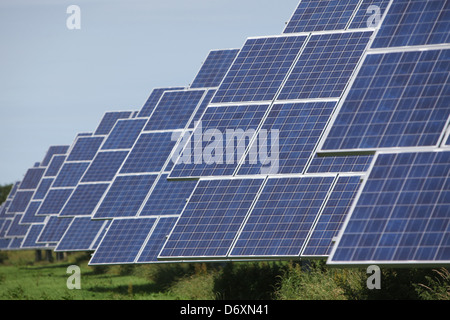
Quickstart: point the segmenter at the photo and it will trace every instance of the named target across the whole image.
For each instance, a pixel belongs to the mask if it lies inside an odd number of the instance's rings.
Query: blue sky
[[[78,132],[93,132],[105,112],[116,110],[140,110],[153,87],[184,86],[191,83],[210,49],[240,48],[248,37],[280,34],[298,4],[298,0],[181,0],[150,1],[146,0],[1,0],[0,5],[0,134],[0,184],[11,183],[22,179],[27,169],[43,158],[50,145],[70,145]],[[69,16],[66,12],[68,5],[78,5],[81,10],[81,30],[69,30],[66,26],[66,21]]]

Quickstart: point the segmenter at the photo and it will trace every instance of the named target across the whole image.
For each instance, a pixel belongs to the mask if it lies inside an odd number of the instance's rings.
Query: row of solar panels
[[[330,264],[446,264],[450,263],[449,103],[450,45],[448,41],[450,9],[446,0],[418,1],[334,1],[302,0],[281,36],[249,38],[241,49],[211,51],[194,81],[188,88],[156,88],[139,112],[107,112],[95,132],[77,136],[72,146],[51,147],[43,161],[29,170],[22,181],[16,184],[0,212],[0,249],[52,248],[58,251],[94,251],[90,264],[111,264],[217,260],[281,259],[327,257]],[[213,133],[230,131],[245,133],[234,136],[231,145],[219,144]],[[373,5],[380,9],[382,23],[375,26],[366,23],[373,18]],[[232,155],[224,161],[217,153],[226,146]],[[260,152],[266,146],[265,155],[273,161],[269,169]],[[205,161],[205,152],[216,161]]]

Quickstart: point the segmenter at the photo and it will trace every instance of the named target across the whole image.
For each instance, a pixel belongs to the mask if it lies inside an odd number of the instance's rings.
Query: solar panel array
[[[190,86],[155,88],[140,111],[107,112],[93,133],[80,133],[71,146],[51,146],[43,161],[30,168],[20,183],[16,183],[7,200],[0,208],[0,250],[52,248],[56,251],[93,251],[91,265],[175,262],[185,261],[264,260],[321,258],[334,265],[388,264],[393,265],[444,265],[450,263],[450,142],[449,77],[450,73],[449,10],[448,0],[415,1],[393,0],[301,0],[281,35],[248,38],[241,49],[211,50]]]

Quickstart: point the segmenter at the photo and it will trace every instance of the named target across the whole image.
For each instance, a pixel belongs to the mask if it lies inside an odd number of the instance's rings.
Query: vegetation
[[[13,186],[14,185],[10,184],[8,185],[0,185],[0,205],[4,202],[5,202]]]
[[[382,290],[368,290],[366,284],[368,275],[364,269],[344,269],[330,268],[322,261],[312,262],[308,265],[290,262],[252,262],[218,263],[131,265],[92,267],[87,265],[89,254],[82,253],[72,254],[62,261],[52,263],[46,262],[34,262],[34,251],[2,252],[2,261],[0,265],[0,300],[66,300],[121,300],[134,299],[168,300],[177,299],[188,300],[243,299],[256,300],[263,299],[286,300],[360,300],[383,299],[440,300],[450,300],[450,272],[446,269],[382,269]],[[81,269],[81,290],[67,290],[66,282],[70,274],[66,274],[68,265],[78,265]]]

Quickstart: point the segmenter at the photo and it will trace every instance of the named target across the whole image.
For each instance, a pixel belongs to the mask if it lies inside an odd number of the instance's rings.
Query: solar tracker
[[[128,120],[119,120],[110,134],[102,147],[102,150],[123,149],[128,149],[132,147],[146,123],[148,121],[145,119],[130,119]]]
[[[211,103],[245,102],[252,101],[269,101],[273,100],[296,58],[304,45],[307,38],[306,36],[287,36],[283,37],[276,37],[254,38],[248,39],[224,79]]]
[[[72,222],[62,237],[55,250],[55,252],[62,252],[85,251],[91,251],[91,247],[97,236],[102,229],[106,221],[99,221],[91,220],[90,217],[78,217],[74,218]]]
[[[67,188],[63,189],[50,189],[45,199],[36,214],[39,215],[49,215],[59,214],[61,210],[67,201],[70,197],[73,191],[73,188]]]
[[[208,107],[201,119],[201,125],[197,126],[190,140],[187,144],[182,153],[182,157],[178,159],[170,174],[170,178],[211,176],[232,175],[256,131],[262,120],[269,106],[263,103],[262,105],[242,105],[219,107]]]
[[[216,90],[208,90],[205,96],[205,97],[199,107],[195,113],[194,117],[190,123],[189,126],[189,128],[193,129],[198,121],[200,120],[206,109],[209,104],[214,96],[216,92]]]
[[[20,222],[22,218],[23,214],[16,214],[6,234],[5,233],[5,237],[21,237],[25,236],[29,228],[29,225],[21,225]]]
[[[59,215],[61,217],[88,216],[92,215],[96,207],[102,198],[109,185],[110,184],[79,184],[67,202],[62,210]]]
[[[259,174],[264,173],[264,169],[272,174],[293,173],[302,173],[309,160],[336,105],[336,102],[312,102],[310,103],[297,103],[275,104],[270,111],[265,119],[260,131],[264,129],[267,133],[266,135],[258,134],[258,139],[255,139],[249,149],[251,150],[245,159],[238,172],[239,175],[244,174]],[[268,159],[271,154],[272,163],[263,163],[267,161],[256,161],[252,160],[264,157],[262,150],[262,146],[266,146],[267,150],[266,155]],[[277,144],[277,148],[271,149],[275,141]],[[275,129],[278,132],[276,138],[274,134]]]
[[[12,201],[8,209],[7,214],[10,213],[24,213],[29,203],[33,196],[34,192],[35,191],[17,191],[17,192]]]
[[[80,182],[103,182],[112,181],[115,176],[122,165],[124,161],[128,154],[128,151],[113,151],[109,152],[99,152],[94,159]]]
[[[20,185],[18,190],[26,190],[35,189],[37,188],[42,177],[46,169],[42,168],[29,168]]]
[[[132,113],[131,111],[125,111],[119,112],[121,111],[117,112],[106,112],[101,121],[94,134],[95,135],[106,135],[110,134],[110,133],[117,121],[117,120],[122,119],[129,119]]]
[[[450,20],[450,8],[447,0],[418,0],[414,1],[402,0],[394,0],[372,46],[374,48],[398,47],[420,45],[426,45],[448,43],[450,42],[448,27]]]
[[[354,71],[364,52],[373,33],[370,30],[365,32],[352,32],[312,35],[291,73],[278,98],[280,100],[308,99],[319,98],[332,98],[340,97],[343,93]]]
[[[37,243],[37,240],[40,234],[45,226],[45,224],[35,224],[31,225],[26,236],[21,244],[21,248],[24,249],[42,249],[47,247],[47,243]]]
[[[385,13],[385,12],[389,5],[390,0],[363,0],[360,6],[357,10],[355,15],[353,18],[349,27],[351,29],[365,28],[369,28],[378,27],[382,17]],[[373,10],[379,10],[380,17],[376,17],[379,21],[375,20],[373,15],[379,12]],[[373,8],[374,5],[378,8]]]
[[[138,219],[114,219],[89,263],[89,265],[114,264],[126,264],[133,263],[148,235],[152,229],[156,221],[156,218],[140,218]]]
[[[450,69],[450,50],[427,50],[419,51],[396,52],[368,55],[322,146],[322,150],[366,149],[421,146],[433,146],[437,144],[450,113],[448,102],[450,95],[448,88]]]
[[[144,245],[140,255],[138,257],[136,263],[154,263],[158,261],[157,257],[165,242],[170,232],[177,221],[178,217],[161,217],[158,221],[150,236],[147,241]]]
[[[44,223],[45,221],[45,216],[37,216],[36,214],[42,203],[42,201],[31,201],[22,217],[21,221],[19,222],[22,224],[27,224]]]
[[[59,242],[72,221],[72,218],[59,218],[56,216],[50,216],[37,240],[38,243],[43,243],[41,242],[48,243]]]
[[[264,257],[281,256],[290,257],[299,256],[312,226],[333,184],[334,177],[299,177],[297,178],[277,178],[268,180],[236,241],[231,251],[230,257]]]
[[[307,173],[326,173],[349,172],[364,172],[368,170],[372,161],[374,157],[373,154],[361,155],[332,156],[314,156],[314,157],[308,166]]]
[[[52,185],[54,180],[54,178],[42,178],[39,185],[35,192],[34,197],[33,195],[33,200],[43,200],[45,197],[48,191]]]
[[[239,49],[229,49],[225,50],[212,50],[208,55],[200,70],[192,84],[189,88],[209,88],[218,87],[222,81],[225,75],[232,64],[236,57],[239,52]]]
[[[167,181],[168,174],[163,174],[158,180],[147,201],[140,214],[140,216],[176,215],[180,215],[187,201],[198,181],[192,180]]]
[[[65,163],[61,169],[52,186],[52,188],[67,187],[72,187],[76,186],[82,177],[85,173],[90,163],[88,162],[76,162],[72,163]]]
[[[79,137],[76,141],[68,156],[67,161],[85,161],[92,160],[95,156],[102,143],[103,143],[104,137]]]
[[[344,176],[339,177],[324,207],[307,243],[302,253],[302,256],[314,257],[315,256],[327,256],[330,252],[333,244],[332,240],[338,234],[347,215],[358,191],[361,183],[361,177],[357,176]]]
[[[66,159],[67,156],[63,155],[55,155],[48,166],[44,176],[47,177],[56,177],[60,169],[64,163]]]
[[[336,30],[345,29],[351,20],[354,12],[357,8],[359,1],[357,0],[335,0],[331,1],[313,0],[301,0],[299,5],[285,28],[284,33],[294,33],[318,31],[329,30]]]
[[[71,146],[60,145],[62,146],[51,146],[47,152],[46,155],[41,163],[42,168],[43,167],[47,167],[50,162],[55,155],[61,155],[66,154],[70,147]]]
[[[449,181],[450,169],[450,151],[430,152],[379,154],[359,197],[341,233],[328,261],[331,264],[370,264],[374,262],[379,265],[390,264],[437,264],[450,262],[450,235],[449,231],[450,219],[449,201],[450,197]]]
[[[157,175],[137,175],[133,176],[119,176],[115,179],[102,202],[93,216],[94,219],[98,219],[124,217],[136,216],[147,195],[156,179]]]
[[[185,88],[181,87],[173,87],[171,88],[157,88],[153,90],[148,99],[141,110],[138,115],[138,117],[148,117],[153,113],[154,109],[158,103],[165,91],[183,90]]]
[[[225,257],[239,229],[254,201],[265,179],[231,179],[229,180],[201,180],[198,184],[163,248],[159,256],[162,259],[187,258],[216,258]]]
[[[205,90],[188,90],[184,91],[173,91],[165,92],[161,98],[143,131],[173,130],[178,129],[184,129],[188,124],[194,112],[201,102],[205,94]]]
[[[167,161],[173,150],[177,141],[173,141],[172,136],[172,132],[156,132],[154,133],[150,133],[142,134],[139,138],[122,167],[120,171],[121,174],[140,173],[160,172]]]

